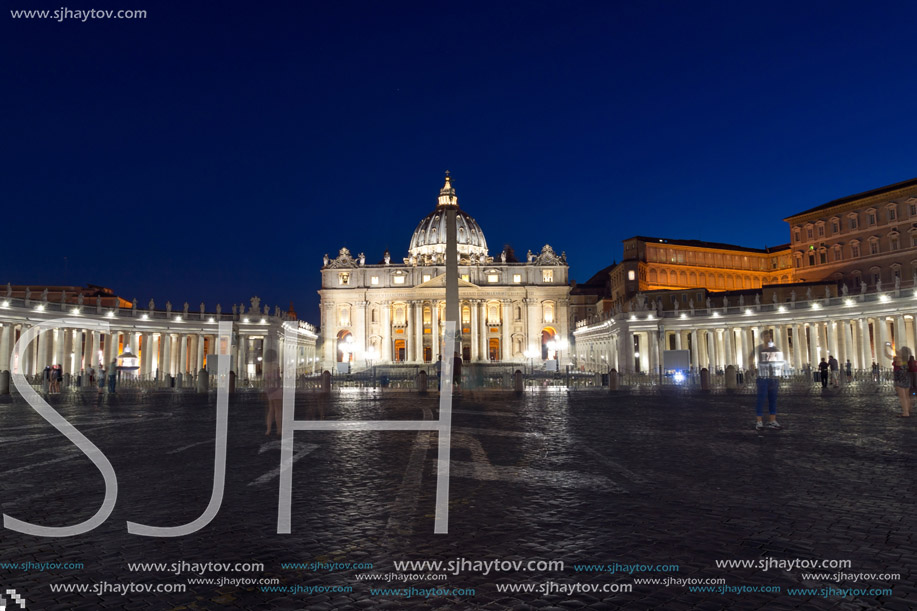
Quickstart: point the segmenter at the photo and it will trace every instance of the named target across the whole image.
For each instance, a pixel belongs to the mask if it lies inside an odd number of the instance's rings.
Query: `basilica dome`
[[[420,258],[444,254],[446,250],[446,211],[450,208],[456,209],[457,250],[460,257],[464,256],[487,257],[487,245],[483,232],[475,220],[465,212],[459,209],[454,189],[451,184],[451,177],[447,171],[444,186],[441,190],[436,207],[433,211],[421,220],[414,232],[409,247],[410,256]]]

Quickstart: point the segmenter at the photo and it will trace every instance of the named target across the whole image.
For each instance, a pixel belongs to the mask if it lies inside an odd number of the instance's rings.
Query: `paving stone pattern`
[[[226,494],[215,521],[192,536],[153,539],[127,534],[126,520],[165,527],[197,519],[210,499],[213,463],[214,397],[166,393],[50,398],[50,403],[100,447],[115,467],[119,484],[118,502],[111,517],[92,533],[70,538],[40,538],[3,529],[0,562],[83,562],[83,570],[0,571],[1,589],[15,588],[32,609],[650,609],[917,609],[915,466],[917,419],[898,419],[896,398],[886,392],[785,395],[780,397],[782,431],[754,431],[753,396],[726,394],[559,392],[459,396],[454,401],[449,535],[434,535],[436,433],[403,432],[296,432],[292,535],[276,535],[279,453],[278,437],[264,436],[264,396],[239,392],[231,399]],[[0,402],[0,482],[4,514],[48,526],[72,524],[92,516],[103,498],[103,480],[93,464],[19,398]],[[263,562],[264,572],[217,572],[203,577],[277,578],[282,586],[351,586],[352,592],[315,594],[268,592],[255,585],[190,584],[183,594],[52,593],[49,584],[184,583],[194,575],[128,571],[128,562]],[[354,392],[323,398],[314,394],[297,395],[297,418],[418,420],[438,412],[438,397]],[[564,571],[449,575],[447,581],[368,582],[356,580],[356,573],[392,573],[395,560],[456,560],[563,560]],[[698,594],[679,586],[637,585],[628,593],[553,594],[497,592],[496,584],[630,584],[635,577],[724,578],[730,586],[781,586],[784,593]],[[900,582],[804,583],[800,570],[718,569],[716,559],[851,559],[850,573],[901,573]],[[846,598],[786,595],[787,587],[893,588],[892,596]],[[611,564],[679,564],[678,573],[611,574],[573,571],[573,564]],[[369,587],[474,588],[474,596],[373,596]],[[283,570],[281,562],[373,562],[374,570]]]

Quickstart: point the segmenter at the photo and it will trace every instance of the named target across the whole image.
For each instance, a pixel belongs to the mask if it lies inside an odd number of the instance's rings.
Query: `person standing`
[[[831,385],[835,388],[839,386],[839,362],[833,355],[829,355],[828,362],[829,367],[830,371],[830,379]]]
[[[846,365],[845,365],[847,381],[848,383],[852,381],[852,366],[851,362],[848,358],[846,361]]]
[[[98,394],[102,394],[104,390],[106,380],[104,367],[100,364],[98,376],[98,381],[97,386],[98,390]]]
[[[909,348],[902,346],[898,348],[897,353],[892,351],[892,346],[890,342],[886,342],[885,347],[885,356],[892,361],[893,367],[894,385],[900,401],[902,412],[898,417],[910,417],[910,376],[908,370],[908,362],[911,352]]]
[[[827,388],[828,384],[829,374],[829,366],[824,357],[822,357],[820,362],[818,366],[822,388]]]
[[[775,344],[773,338],[773,330],[764,330],[761,335],[762,343],[756,348],[758,365],[756,381],[757,388],[756,411],[756,430],[760,431],[766,428],[778,430],[783,427],[776,421],[777,407],[777,397],[779,385],[779,379],[782,374],[785,363],[784,355]],[[768,405],[769,417],[766,426],[763,421],[763,411],[765,400]]]
[[[917,392],[917,359],[912,355],[908,361],[908,369],[910,381],[910,394],[913,395]]]

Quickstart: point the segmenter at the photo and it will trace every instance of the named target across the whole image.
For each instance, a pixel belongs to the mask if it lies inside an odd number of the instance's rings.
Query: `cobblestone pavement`
[[[64,400],[53,396],[50,403],[100,447],[115,467],[119,484],[117,505],[107,521],[89,534],[54,540],[3,530],[0,563],[82,563],[83,569],[0,567],[0,590],[15,589],[33,609],[578,609],[917,609],[917,564],[914,451],[917,446],[917,420],[895,419],[896,399],[888,394],[781,396],[782,431],[754,431],[752,396],[677,394],[638,395],[558,392],[458,396],[454,402],[449,534],[434,536],[436,433],[424,432],[296,432],[292,535],[277,535],[279,437],[265,437],[263,396],[240,393],[231,399],[226,490],[220,513],[206,528],[183,538],[150,538],[127,534],[126,521],[161,526],[185,524],[201,515],[210,498],[213,465],[214,397],[167,393]],[[4,514],[44,525],[72,525],[94,514],[105,490],[99,472],[79,451],[19,399],[0,401],[0,481]],[[345,393],[325,399],[311,393],[297,396],[297,418],[418,420],[438,413],[438,398],[404,394]],[[396,570],[393,561],[456,561],[563,561],[564,568],[524,570]],[[716,560],[766,560],[850,560],[842,569],[717,568]],[[263,563],[263,569],[191,571],[128,567],[135,563]],[[92,593],[104,583],[117,586],[186,585],[185,593]],[[650,578],[690,580],[723,579],[711,592],[693,592],[684,585],[634,583]],[[678,569],[628,572],[575,566],[616,564],[677,565]],[[372,563],[372,568],[283,568],[282,563]],[[893,592],[826,595],[825,588],[891,588]],[[833,578],[837,573],[899,574],[901,578]],[[219,585],[218,579],[277,580],[272,584]],[[722,587],[779,588],[776,592],[717,592]],[[398,580],[415,574],[448,573],[445,579]],[[371,588],[415,588],[412,595],[373,592]],[[52,587],[84,585],[90,592],[52,592]],[[510,586],[536,588],[531,592],[497,591]],[[281,587],[311,589],[312,593],[277,591]],[[566,592],[595,586],[613,591]]]

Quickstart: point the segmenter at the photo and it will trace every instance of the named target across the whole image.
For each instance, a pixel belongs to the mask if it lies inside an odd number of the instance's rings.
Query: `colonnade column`
[[[808,361],[813,371],[817,368],[818,361],[817,354],[817,330],[813,323],[808,326],[808,333],[806,334],[804,329],[804,337],[807,336],[808,356]]]
[[[140,374],[142,379],[149,379],[152,369],[152,352],[150,344],[151,336],[152,334],[148,332],[141,333],[141,341],[140,348],[142,352],[140,361],[141,365]]]
[[[850,320],[845,320],[841,322],[843,329],[843,336],[844,348],[842,358],[845,359],[839,362],[844,363],[848,360],[851,360],[852,368],[854,362],[859,360],[855,355],[853,348],[851,326]]]
[[[818,361],[819,363],[823,357],[827,361],[828,344],[827,335],[827,324],[824,322],[819,322],[815,324],[818,331],[817,338],[818,336],[818,343],[820,350],[817,354]]]
[[[699,355],[698,336],[698,332],[695,328],[694,330],[690,331],[691,339],[691,363],[695,370],[699,370]],[[625,351],[626,349],[626,342],[625,344]]]
[[[81,330],[77,329],[75,332],[73,339],[73,350],[74,358],[73,375],[79,375],[82,369],[82,363],[81,361],[83,349],[83,338]]]
[[[238,352],[237,367],[238,369],[237,374],[240,380],[248,378],[248,337],[240,333],[238,339],[239,347]]]
[[[189,337],[184,334],[180,334],[179,337],[180,345],[179,350],[178,373],[181,374],[187,374],[187,358]]]
[[[2,325],[2,331],[0,331],[0,371],[11,371],[10,362],[12,347],[12,324],[8,323]]]
[[[874,349],[876,362],[883,368],[887,364],[883,362],[884,358],[885,344],[889,339],[887,323],[886,319],[884,315],[876,316],[875,323],[875,344]]]
[[[195,374],[204,367],[204,357],[205,339],[203,334],[197,334],[197,351],[195,367]],[[279,355],[279,351],[276,359],[276,363],[281,363],[282,359]]]
[[[894,336],[896,349],[906,344],[905,323],[904,316],[899,314],[895,318],[895,329]],[[913,354],[913,346],[911,346],[912,352]]]
[[[53,364],[62,364],[64,357],[64,337],[67,329],[60,328],[54,330],[54,341]]]
[[[712,373],[716,371],[715,354],[715,330],[708,330],[705,331],[706,339],[705,345],[706,351],[706,360],[708,371]]]
[[[868,318],[863,317],[859,321],[861,336],[860,349],[861,347],[861,368],[865,370],[869,370],[871,366],[872,356],[870,345],[870,339]]]
[[[160,379],[165,380],[167,375],[171,375],[171,333],[162,333],[160,337],[160,345],[161,359],[159,367],[160,373]]]
[[[39,371],[43,371],[48,362],[48,341],[51,334],[47,331],[41,332],[38,337],[38,361],[36,369]]]
[[[724,361],[723,365],[724,369],[729,365],[736,365],[733,348],[734,340],[733,329],[727,326],[723,328],[724,340]]]

